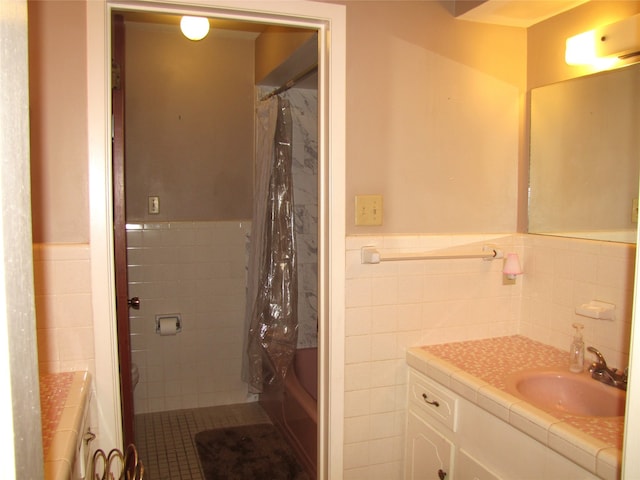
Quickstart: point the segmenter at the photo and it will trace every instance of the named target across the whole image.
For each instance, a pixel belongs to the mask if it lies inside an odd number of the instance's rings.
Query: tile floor
[[[232,405],[141,414],[135,416],[135,443],[145,470],[144,480],[204,480],[200,466],[194,439],[195,435],[201,431],[216,428],[270,422],[267,415],[257,402]]]

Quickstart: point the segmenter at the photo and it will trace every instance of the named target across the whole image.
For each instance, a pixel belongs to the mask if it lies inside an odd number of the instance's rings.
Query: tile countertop
[[[582,417],[554,411],[544,411],[506,392],[505,378],[512,373],[539,367],[560,369],[568,371],[569,354],[556,348],[534,341],[522,336],[511,336],[410,348],[407,353],[407,363],[412,367],[510,424],[595,474],[606,479],[619,478],[624,424],[624,417]]]
[[[69,372],[46,374],[40,376],[40,390],[41,416],[46,480],[66,479],[70,478],[75,459],[77,442],[85,412],[88,407],[91,388],[91,375],[85,371],[77,372]]]

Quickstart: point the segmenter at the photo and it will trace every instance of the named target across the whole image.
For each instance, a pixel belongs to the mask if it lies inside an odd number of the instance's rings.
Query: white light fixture
[[[602,57],[598,56],[596,46],[597,30],[591,30],[566,39],[565,62],[570,65],[590,65],[599,70],[604,70],[610,68],[620,60],[616,56],[608,57]]]
[[[599,57],[616,57],[622,59],[636,55],[640,55],[640,13],[631,17],[625,19],[596,29],[596,55]]]
[[[567,64],[572,65],[590,64],[596,57],[595,50],[595,30],[591,30],[566,39],[565,56],[565,60]]]
[[[588,31],[566,39],[565,58],[566,63],[570,65],[591,65],[599,70],[609,69],[622,59],[640,54],[640,14]]]
[[[208,18],[204,17],[183,16],[180,23],[180,27],[183,34],[190,40],[197,41],[206,37],[209,31],[210,27]]]
[[[518,255],[515,253],[508,253],[505,261],[503,269],[503,273],[507,279],[511,280],[515,280],[517,275],[523,274]]]

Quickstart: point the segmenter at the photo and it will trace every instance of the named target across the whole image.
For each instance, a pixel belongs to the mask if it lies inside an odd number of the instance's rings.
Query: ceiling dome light
[[[210,27],[208,18],[204,17],[183,16],[180,23],[180,27],[183,34],[189,39],[195,41],[201,40],[208,34]]]

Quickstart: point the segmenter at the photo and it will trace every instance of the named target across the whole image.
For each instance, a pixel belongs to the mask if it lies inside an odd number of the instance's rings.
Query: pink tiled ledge
[[[510,336],[412,348],[407,351],[407,363],[412,367],[532,437],[601,478],[619,479],[624,422],[624,417],[582,417],[563,413],[544,411],[506,392],[505,379],[509,374],[538,367],[568,369],[568,353],[521,336]]]
[[[41,375],[40,380],[40,395],[42,419],[42,427],[45,468],[45,480],[51,480],[66,479],[70,478],[75,459],[77,441],[79,436],[83,417],[88,406],[91,390],[91,375],[85,371]]]

